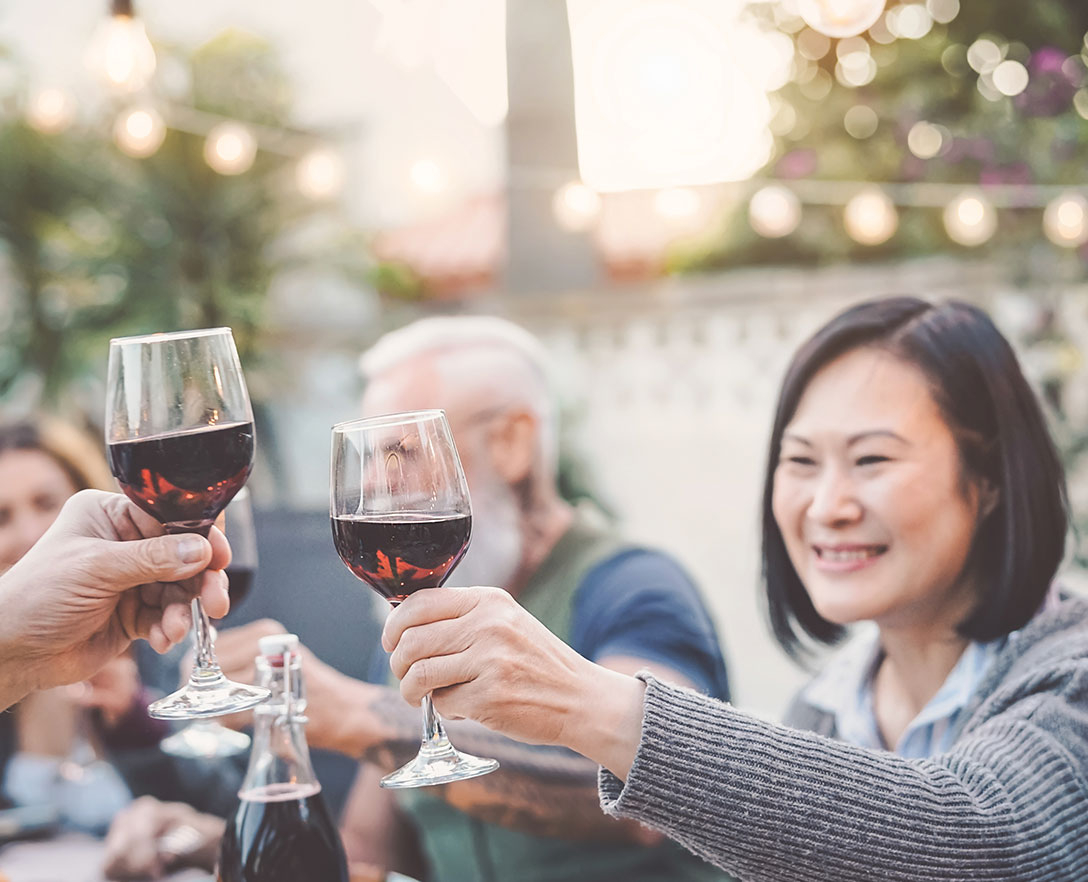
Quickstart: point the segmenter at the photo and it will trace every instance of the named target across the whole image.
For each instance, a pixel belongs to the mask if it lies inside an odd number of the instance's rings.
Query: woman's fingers
[[[477,674],[473,664],[473,654],[469,652],[460,652],[454,654],[422,658],[413,663],[405,672],[400,684],[400,690],[403,697],[412,704],[418,704],[425,695],[474,680]],[[470,715],[461,709],[457,717]]]
[[[484,604],[515,603],[509,594],[502,589],[486,587],[467,588],[438,588],[419,591],[407,598],[388,617],[383,629],[382,644],[387,652],[394,652],[406,629],[447,619],[457,619]]]

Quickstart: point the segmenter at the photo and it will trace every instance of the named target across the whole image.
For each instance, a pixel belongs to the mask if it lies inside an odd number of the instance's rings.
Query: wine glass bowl
[[[244,485],[252,468],[255,445],[252,411],[234,341],[229,327],[112,339],[110,344],[105,422],[108,460],[121,488],[134,503],[160,521],[169,533],[193,532],[207,536],[217,516]],[[150,705],[148,714],[159,719],[189,719],[216,716],[250,708],[268,696],[266,690],[226,680],[215,661],[210,626],[198,597],[192,603],[197,660],[188,683],[182,689]]]
[[[334,543],[343,562],[357,577],[395,606],[417,590],[442,586],[468,548],[472,521],[468,487],[444,412],[432,409],[340,423],[333,427],[330,493],[330,514]],[[498,768],[498,761],[461,754],[452,747],[428,695],[423,700],[423,737],[420,752],[412,762],[382,779],[381,786],[388,788],[416,787],[462,780],[491,772]]]

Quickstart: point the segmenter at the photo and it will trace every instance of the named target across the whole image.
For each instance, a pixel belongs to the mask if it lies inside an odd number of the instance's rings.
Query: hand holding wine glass
[[[168,533],[192,532],[207,536],[216,517],[243,486],[252,468],[255,442],[252,411],[230,328],[119,338],[111,340],[107,387],[106,437],[110,467],[128,497],[163,524]],[[187,686],[148,707],[151,716],[166,719],[186,719],[220,715],[250,708],[268,696],[266,690],[226,680],[215,661],[208,619],[198,598],[192,604],[197,660]]]
[[[417,590],[441,586],[467,550],[471,529],[471,511],[467,484],[444,412],[433,410],[389,415],[339,424],[333,428],[330,505],[334,543],[343,562],[358,577],[395,606]],[[416,787],[462,780],[491,772],[498,767],[497,761],[459,754],[450,743],[429,696],[423,696],[423,739],[419,754],[411,763],[382,779],[381,786],[389,788]]]

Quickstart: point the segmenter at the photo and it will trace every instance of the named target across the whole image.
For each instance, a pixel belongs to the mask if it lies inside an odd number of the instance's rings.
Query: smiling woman
[[[797,352],[783,383],[771,438],[763,506],[764,571],[769,612],[777,640],[796,657],[840,640],[847,624],[866,621],[876,626],[842,649],[799,695],[782,727],[642,673],[636,679],[592,664],[561,643],[499,589],[418,591],[389,617],[382,639],[410,702],[430,691],[444,716],[471,718],[516,739],[568,746],[601,764],[601,804],[610,815],[632,818],[664,833],[740,879],[764,882],[1059,880],[1085,877],[1088,843],[1081,831],[1088,791],[1088,602],[1065,596],[1051,584],[1063,553],[1067,525],[1064,475],[1039,406],[1009,345],[982,311],[967,304],[898,298],[855,305],[824,326]]]

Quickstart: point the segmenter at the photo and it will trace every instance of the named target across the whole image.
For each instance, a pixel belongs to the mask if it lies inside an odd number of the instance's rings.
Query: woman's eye
[[[855,463],[859,466],[873,465],[889,461],[889,457],[878,455],[860,456]]]
[[[815,465],[815,460],[810,457],[804,456],[790,456],[785,458],[785,461],[791,464],[802,466],[810,466]]]

